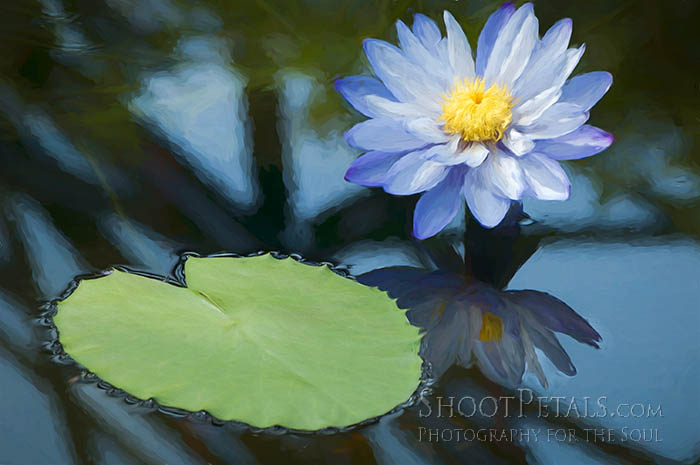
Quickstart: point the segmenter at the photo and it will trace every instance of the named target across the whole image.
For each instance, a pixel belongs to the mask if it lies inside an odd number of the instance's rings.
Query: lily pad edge
[[[221,420],[204,410],[195,412],[176,407],[163,405],[153,398],[145,399],[138,398],[104,380],[71,357],[65,350],[59,339],[59,332],[54,320],[58,310],[58,304],[71,296],[82,280],[95,279],[109,275],[115,270],[160,281],[180,287],[186,287],[185,274],[185,263],[189,257],[202,258],[236,258],[255,257],[267,254],[279,260],[290,258],[300,263],[310,266],[325,266],[336,274],[347,279],[356,280],[347,267],[326,261],[318,262],[305,259],[297,253],[285,253],[273,250],[261,250],[248,254],[241,254],[224,252],[206,255],[201,255],[195,252],[185,252],[181,254],[171,276],[163,276],[135,269],[122,265],[115,265],[108,269],[76,276],[58,298],[43,303],[40,307],[39,324],[45,328],[47,333],[45,347],[52,361],[58,365],[76,368],[81,371],[79,382],[91,384],[104,391],[111,397],[121,398],[126,404],[140,407],[159,412],[170,417],[184,418],[201,423],[209,423],[215,426],[226,426],[256,434],[317,434],[326,435],[351,431],[367,425],[375,423],[385,416],[392,415],[416,405],[419,400],[430,394],[435,383],[430,364],[423,359],[418,387],[409,398],[385,413],[344,427],[328,427],[316,430],[303,430],[276,425],[262,428],[237,420]],[[397,311],[403,311],[397,307]]]

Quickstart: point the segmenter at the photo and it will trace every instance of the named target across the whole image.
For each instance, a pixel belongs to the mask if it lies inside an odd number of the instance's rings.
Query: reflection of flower
[[[353,127],[346,135],[349,145],[368,151],[348,168],[346,179],[357,184],[382,187],[390,194],[407,195],[423,192],[414,215],[414,235],[421,239],[437,234],[455,217],[464,196],[473,215],[486,227],[493,227],[501,222],[512,200],[519,200],[525,195],[551,200],[565,200],[569,194],[569,180],[557,161],[581,158],[596,154],[611,144],[612,135],[585,123],[589,110],[608,90],[613,77],[607,72],[591,72],[567,80],[585,48],[567,49],[573,23],[568,19],[560,20],[540,39],[532,5],[527,4],[517,10],[508,2],[490,17],[480,35],[475,62],[464,32],[449,12],[444,13],[447,36],[443,39],[436,23],[421,14],[416,15],[412,31],[401,21],[396,22],[401,49],[380,40],[365,40],[364,50],[379,80],[364,75],[337,80],[336,87],[357,110],[371,118]]]
[[[584,319],[562,301],[548,294],[534,290],[500,291],[484,283],[476,281],[456,272],[441,270],[430,272],[408,267],[393,267],[373,271],[357,277],[360,282],[386,290],[391,297],[396,298],[398,307],[410,309],[407,314],[413,324],[425,330],[422,352],[423,357],[432,363],[434,376],[439,376],[454,363],[469,367],[474,359],[484,374],[495,381],[507,386],[515,387],[521,382],[526,367],[535,374],[545,388],[547,381],[534,349],[539,349],[551,360],[558,370],[570,376],[576,375],[576,370],[568,355],[558,341],[554,332],[564,333],[580,342],[596,347],[601,337]]]

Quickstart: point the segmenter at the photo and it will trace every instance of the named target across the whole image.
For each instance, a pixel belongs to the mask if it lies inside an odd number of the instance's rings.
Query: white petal
[[[569,19],[562,19],[549,29],[541,41],[539,41],[533,52],[526,68],[514,86],[513,91],[518,93],[521,89],[529,87],[533,82],[536,83],[541,78],[548,68],[550,68],[559,61],[566,50],[570,39],[572,27],[572,21]],[[542,84],[543,88],[548,86],[548,82]]]
[[[463,147],[460,136],[454,136],[447,144],[437,145],[426,150],[427,159],[450,166],[461,164],[465,164],[471,167],[479,166],[486,158],[489,152],[487,148],[483,144],[474,142]]]
[[[480,166],[488,156],[489,152],[488,148],[483,144],[474,142],[469,145],[463,152],[459,153],[458,158],[463,159],[465,163],[469,166],[474,168]]]
[[[447,44],[449,61],[456,79],[460,80],[469,79],[473,79],[475,72],[475,68],[471,48],[462,28],[448,11],[445,11],[443,15],[447,33]]]
[[[527,181],[529,189],[536,198],[543,200],[565,200],[569,197],[570,187],[570,183],[566,174],[557,161],[552,160],[544,155],[536,153],[532,153],[521,159],[521,165]]]
[[[484,74],[487,85],[496,83],[510,87],[520,75],[527,64],[538,39],[538,22],[533,12],[532,4],[526,4],[516,11],[501,31],[492,51]]]
[[[545,60],[534,68],[526,79],[521,80],[517,83],[513,93],[520,99],[519,106],[526,104],[529,100],[550,89],[560,89],[580,60],[585,50],[585,44],[577,49],[570,49],[551,60]]]
[[[501,151],[492,151],[482,165],[476,169],[482,172],[484,183],[493,185],[495,193],[507,198],[514,200],[520,200],[525,190],[526,185],[522,170],[517,159]]]
[[[514,128],[510,128],[504,135],[502,140],[504,145],[516,155],[520,156],[530,152],[534,148],[535,144],[531,139]]]
[[[437,119],[426,117],[422,117],[410,120],[405,122],[405,127],[408,133],[413,135],[416,137],[429,143],[443,143],[450,140],[451,136],[445,133],[441,128],[441,126]]]

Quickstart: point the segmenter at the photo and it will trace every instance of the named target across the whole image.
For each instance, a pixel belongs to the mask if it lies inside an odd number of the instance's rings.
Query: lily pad
[[[184,265],[186,287],[118,270],[100,278],[83,280],[69,297],[57,304],[58,312],[54,319],[63,348],[71,357],[105,381],[141,399],[153,398],[163,405],[193,411],[204,410],[222,420],[235,420],[262,428],[277,425],[304,431],[351,425],[383,414],[409,399],[420,383],[422,361],[418,354],[420,339],[419,330],[408,323],[405,315],[385,293],[340,276],[324,266],[311,266],[289,258],[281,259],[268,255],[242,258],[230,257],[188,258]]]

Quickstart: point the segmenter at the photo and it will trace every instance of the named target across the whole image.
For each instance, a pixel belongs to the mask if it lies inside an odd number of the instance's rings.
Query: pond
[[[413,212],[420,195],[399,195],[345,181],[346,171],[363,151],[350,146],[342,134],[365,119],[333,88],[339,78],[372,73],[361,44],[368,37],[397,43],[396,20],[412,25],[417,12],[443,24],[443,9],[452,12],[475,50],[481,27],[502,2],[428,0],[188,2],[173,0],[25,0],[0,6],[3,47],[0,68],[0,464],[306,464],[310,463],[399,465],[472,463],[585,464],[697,463],[700,458],[700,311],[700,118],[700,55],[695,36],[700,6],[688,1],[535,1],[540,35],[562,18],[573,18],[572,45],[587,44],[574,75],[605,69],[614,76],[612,88],[590,112],[590,123],[614,134],[614,144],[596,156],[561,163],[572,187],[566,201],[526,199],[513,203],[500,226],[484,228],[464,204],[438,235],[421,241],[415,237]],[[117,267],[173,279],[183,253],[249,255],[262,251],[293,253],[313,262],[328,262],[394,297],[415,326],[428,327],[421,356],[431,363],[429,387],[413,404],[354,428],[313,432],[261,429],[164,408],[155,402],[138,402],[57,355],[43,304],[61,297],[75,277]],[[519,314],[527,337],[560,332],[558,339],[536,342],[531,358],[496,362],[487,343],[507,333],[511,314]],[[474,334],[474,359],[463,340],[476,311],[482,329]],[[569,315],[564,322],[529,317],[554,306]]]

